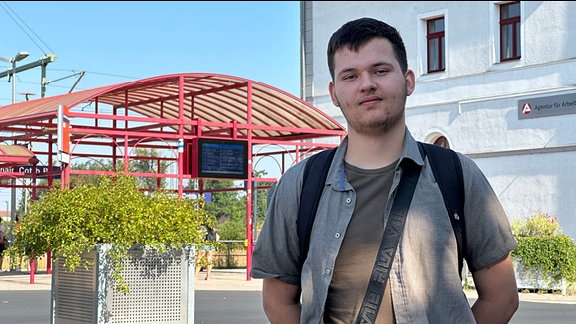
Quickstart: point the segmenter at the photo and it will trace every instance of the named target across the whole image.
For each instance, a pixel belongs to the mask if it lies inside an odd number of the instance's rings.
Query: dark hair
[[[402,72],[406,73],[408,69],[406,50],[402,39],[398,31],[393,27],[379,20],[371,18],[361,18],[348,22],[341,26],[337,31],[333,33],[329,41],[327,50],[328,66],[332,78],[334,81],[334,56],[337,51],[345,47],[354,51],[358,51],[360,47],[364,45],[371,40],[378,37],[386,38],[391,42],[394,50],[395,56],[399,63]]]

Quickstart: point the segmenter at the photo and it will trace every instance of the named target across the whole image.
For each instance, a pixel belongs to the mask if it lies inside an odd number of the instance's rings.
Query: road
[[[234,324],[238,323],[261,324],[268,323],[262,309],[261,280],[256,279],[246,280],[246,273],[241,270],[213,270],[211,280],[204,280],[203,272],[195,282],[195,307],[194,324]],[[38,275],[34,284],[30,284],[28,275],[8,273],[2,272],[0,276],[0,324],[50,324],[50,275],[43,274]],[[543,323],[558,324],[576,324],[576,296],[563,296],[547,294],[522,294],[520,296],[520,307],[510,322],[512,324],[539,324]],[[474,302],[476,294],[468,294],[470,304]]]
[[[261,291],[234,291],[218,290],[216,291],[196,291],[195,318],[195,324],[235,324],[239,323],[264,324],[268,323],[261,307]],[[50,324],[50,308],[49,303],[50,291],[4,291],[0,293],[0,324]],[[521,301],[519,309],[511,321],[510,324],[539,324],[543,323],[558,324],[576,324],[576,305],[541,302],[535,302]]]

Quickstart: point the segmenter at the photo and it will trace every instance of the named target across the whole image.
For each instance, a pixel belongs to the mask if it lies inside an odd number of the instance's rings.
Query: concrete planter
[[[518,289],[523,290],[523,289],[538,290],[557,290],[561,291],[564,296],[566,293],[566,281],[564,278],[560,284],[556,284],[552,283],[552,279],[548,277],[537,271],[531,274],[530,272],[526,270],[522,261],[518,258],[514,258],[514,268],[517,284]]]
[[[181,250],[172,250],[162,254],[151,248],[131,249],[134,260],[126,262],[122,275],[131,289],[128,294],[116,291],[109,276],[109,262],[105,256],[111,245],[99,245],[95,251],[85,253],[84,257],[95,264],[87,269],[82,266],[76,267],[75,272],[67,272],[61,263],[55,261],[52,274],[51,315],[51,324],[82,323],[194,323],[194,253],[192,248]]]

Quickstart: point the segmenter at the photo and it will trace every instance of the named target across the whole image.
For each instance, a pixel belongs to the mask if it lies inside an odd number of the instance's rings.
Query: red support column
[[[36,260],[33,258],[31,258],[30,261],[30,284],[34,284],[35,278]]]
[[[252,186],[252,178],[249,173],[248,179],[250,180],[246,181],[247,193],[247,200],[246,205],[247,203],[246,228],[246,239],[247,243],[246,245],[247,249],[246,256],[247,261],[246,262],[246,280],[249,281],[251,280],[250,271],[252,267],[252,258],[253,244],[254,244],[253,240],[252,213],[252,197],[253,193]],[[248,172],[251,172],[250,167]],[[251,159],[251,157],[248,158]]]
[[[51,274],[52,273],[51,268],[52,268],[51,259],[51,252],[49,249],[47,252],[47,274]]]

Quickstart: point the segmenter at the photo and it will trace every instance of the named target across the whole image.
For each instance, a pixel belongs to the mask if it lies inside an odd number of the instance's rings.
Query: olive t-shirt
[[[385,212],[389,193],[394,175],[396,162],[388,166],[378,169],[365,170],[345,163],[346,177],[355,190],[357,199],[352,219],[348,227],[335,263],[333,276],[329,288],[324,315],[324,323],[354,323],[362,303],[383,235],[385,224]],[[387,282],[386,288],[377,318],[376,323],[381,324],[388,324],[393,323],[393,313],[389,283]]]

